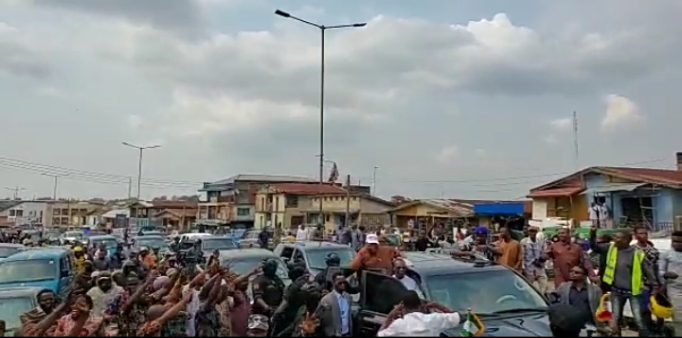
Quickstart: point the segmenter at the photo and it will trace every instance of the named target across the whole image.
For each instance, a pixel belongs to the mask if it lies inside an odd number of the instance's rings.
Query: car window
[[[3,320],[5,323],[6,329],[17,329],[21,327],[20,319],[18,314],[22,314],[32,310],[34,306],[31,298],[27,297],[14,297],[10,298],[6,298],[0,299],[0,320]]]
[[[340,248],[336,249],[330,249],[308,250],[306,252],[307,259],[309,267],[315,269],[324,269],[326,266],[326,258],[329,253],[335,253],[339,256],[341,264],[340,265],[345,267],[350,265],[355,256],[355,252],[349,248]]]
[[[427,279],[426,285],[432,299],[452,309],[462,309],[473,308],[478,313],[485,314],[514,309],[532,309],[543,308],[547,306],[543,297],[525,280],[521,277],[508,270],[498,270],[494,271],[483,271],[467,273],[431,276]]]
[[[263,261],[266,257],[247,257],[249,258],[229,259],[224,259],[221,265],[229,267],[231,271],[239,275],[243,275],[248,273],[252,271],[261,265]],[[283,262],[277,259],[278,263],[277,275],[282,279],[288,279],[288,271]]]
[[[207,251],[217,250],[221,250],[236,249],[236,244],[232,240],[223,238],[218,239],[202,239],[202,250]]]
[[[25,261],[16,261],[0,263],[0,283],[28,282],[35,281],[50,280],[56,278],[57,273],[56,262],[53,260],[27,260]]]
[[[16,247],[0,247],[0,258],[5,258],[21,250],[19,249],[21,248]]]
[[[292,247],[284,247],[281,252],[280,257],[284,258],[291,259],[293,254],[294,248]]]
[[[397,280],[389,276],[368,271],[363,271],[363,279],[362,283],[363,291],[361,298],[361,305],[363,310],[384,314],[388,314],[393,308],[396,305],[402,301],[407,293],[407,289]]]
[[[297,249],[294,252],[293,256],[293,260],[294,262],[305,261],[304,256],[301,250]]]

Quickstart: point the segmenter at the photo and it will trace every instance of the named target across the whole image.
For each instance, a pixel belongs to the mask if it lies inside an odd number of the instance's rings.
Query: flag
[[[460,336],[465,337],[477,337],[482,335],[485,331],[485,327],[478,317],[469,310],[467,312],[467,317],[462,327],[462,331],[460,332]]]
[[[336,162],[334,162],[333,165],[328,181],[329,183],[333,183],[336,182],[339,176],[339,174]]]

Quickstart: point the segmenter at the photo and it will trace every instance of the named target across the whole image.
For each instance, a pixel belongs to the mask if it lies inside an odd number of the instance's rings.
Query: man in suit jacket
[[[319,329],[324,336],[329,337],[348,337],[352,336],[351,297],[346,291],[348,285],[345,277],[342,272],[337,272],[332,277],[334,290],[326,295],[321,299],[316,312],[316,316],[320,321]]]

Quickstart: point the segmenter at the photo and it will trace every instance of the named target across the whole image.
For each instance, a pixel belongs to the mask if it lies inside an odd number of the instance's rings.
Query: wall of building
[[[41,224],[44,226],[52,226],[48,216],[48,202],[37,202],[27,201],[13,207],[8,210],[8,215],[12,215],[12,209],[15,216],[8,216],[8,221],[13,222],[17,225],[28,224]],[[21,216],[16,216],[17,210],[21,210]]]
[[[547,218],[548,216],[547,211],[548,203],[547,199],[538,198],[534,198],[532,202],[532,219],[538,220],[542,220]]]

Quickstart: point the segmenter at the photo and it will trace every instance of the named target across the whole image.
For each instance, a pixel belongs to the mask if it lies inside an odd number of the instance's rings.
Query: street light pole
[[[372,187],[371,195],[372,194],[376,196],[376,179],[377,169],[379,169],[379,167],[378,166],[374,166],[373,169]]]
[[[143,150],[148,149],[152,149],[161,147],[160,145],[146,146],[139,146],[126,142],[122,142],[123,145],[134,148],[139,150],[138,170],[137,191],[137,200],[140,200],[141,184],[142,166],[143,154]]]
[[[324,114],[324,95],[325,73],[325,32],[329,29],[352,28],[357,28],[364,27],[367,23],[361,23],[337,25],[327,26],[318,24],[299,18],[281,10],[277,9],[274,13],[285,18],[290,18],[320,29],[321,35],[321,62],[320,85],[320,137],[319,144],[320,148],[319,159],[319,182],[321,187],[324,183]],[[322,202],[322,198],[320,198],[319,213],[320,225],[324,224]]]

